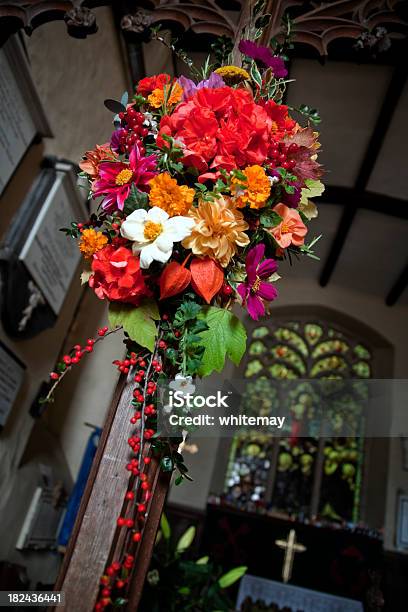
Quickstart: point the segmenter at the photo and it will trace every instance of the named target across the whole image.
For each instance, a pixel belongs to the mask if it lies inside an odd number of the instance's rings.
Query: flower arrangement
[[[277,298],[278,264],[304,255],[315,257],[313,249],[316,239],[306,244],[309,223],[318,213],[310,198],[322,194],[322,168],[318,161],[318,134],[310,123],[319,121],[317,112],[302,106],[300,113],[309,117],[306,126],[297,122],[282,99],[288,81],[281,48],[264,47],[248,38],[240,41],[241,66],[231,64],[231,45],[222,40],[214,47],[215,63],[208,59],[199,71],[188,61],[193,79],[160,74],[141,79],[130,98],[126,92],[119,101],[105,100],[106,107],[114,113],[114,130],[109,141],[86,153],[79,165],[91,199],[99,206],[86,222],[74,222],[63,231],[77,240],[85,265],[81,282],[88,283],[99,299],[108,301],[111,332],[105,326],[83,346],[78,344],[65,356],[51,375],[53,385],[46,400],[68,370],[94,348],[95,343],[117,330],[124,330],[127,355],[114,364],[135,383],[132,403],[134,414],[129,421],[137,428],[129,438],[132,457],[126,467],[131,476],[124,515],[117,519],[118,528],[130,529],[129,546],[137,547],[142,538],[144,521],[152,495],[146,470],[151,458],[142,454],[143,442],[150,439],[152,452],[160,458],[162,470],[179,470],[176,485],[189,477],[181,452],[155,434],[155,392],[163,371],[183,385],[196,376],[205,376],[223,369],[226,356],[237,366],[246,350],[246,333],[244,324],[231,310],[237,304],[255,320],[269,313],[270,303]],[[134,560],[134,550],[106,568],[96,609],[101,610],[122,598]],[[262,31],[259,26],[254,34],[256,40]]]

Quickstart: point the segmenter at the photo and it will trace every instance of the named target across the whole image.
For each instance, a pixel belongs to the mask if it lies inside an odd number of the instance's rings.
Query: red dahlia
[[[109,244],[94,255],[92,265],[93,274],[89,280],[89,284],[94,290],[97,296],[101,299],[107,298],[108,300],[129,303],[137,305],[143,297],[152,295],[145,283],[145,279],[140,269],[139,258],[133,255],[131,250],[122,246],[118,248]]]

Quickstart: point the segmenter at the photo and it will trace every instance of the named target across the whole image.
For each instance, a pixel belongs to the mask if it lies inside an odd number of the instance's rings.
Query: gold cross
[[[294,529],[291,529],[288,536],[288,540],[276,540],[275,543],[277,546],[285,550],[284,561],[282,569],[282,578],[285,584],[290,580],[292,573],[293,564],[294,558],[295,553],[300,552],[304,552],[306,549],[306,547],[296,542],[296,533]]]

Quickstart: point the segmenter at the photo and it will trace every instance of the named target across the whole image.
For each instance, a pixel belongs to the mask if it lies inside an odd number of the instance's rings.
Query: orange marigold
[[[236,206],[243,207],[249,203],[250,208],[257,209],[264,207],[270,195],[271,189],[271,185],[267,175],[262,167],[258,165],[247,166],[242,172],[246,176],[246,180],[237,177],[233,177],[231,183],[232,183],[231,190],[235,200]]]
[[[85,258],[86,259],[90,259],[95,253],[99,251],[108,243],[108,239],[103,233],[99,232],[92,228],[83,230],[79,244],[79,248]]]
[[[172,85],[166,85],[162,88],[155,88],[152,92],[148,97],[148,102],[152,107],[156,108],[160,108],[166,100],[166,105],[171,106],[176,104],[182,100],[183,90],[179,83],[176,82]]]
[[[165,172],[154,177],[149,183],[150,188],[149,197],[150,206],[156,206],[166,211],[170,217],[177,215],[186,215],[190,209],[194,198],[195,193],[194,189],[190,188],[185,185],[179,186],[174,178],[171,177],[169,173]]]
[[[236,209],[235,205],[230,198],[220,197],[212,201],[200,201],[198,207],[191,209],[189,216],[194,219],[195,225],[190,236],[185,239],[182,243],[185,248],[191,249],[194,254],[201,256],[208,256],[220,263],[222,267],[226,267],[239,248],[245,246],[249,243],[249,238],[245,232],[249,227],[240,211]]]

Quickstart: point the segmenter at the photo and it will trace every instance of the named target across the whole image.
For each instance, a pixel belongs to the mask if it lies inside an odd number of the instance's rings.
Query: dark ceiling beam
[[[400,274],[391,288],[387,296],[385,301],[387,306],[393,306],[398,300],[401,296],[408,285],[408,263]]]
[[[355,188],[331,185],[327,185],[322,196],[315,199],[316,203],[341,205],[343,207],[355,206],[355,207],[403,219],[408,219],[408,200],[404,200],[397,198],[368,191],[358,192]]]
[[[398,64],[395,68],[383,102],[362,163],[354,187],[354,193],[358,195],[351,202],[346,205],[339,223],[335,237],[320,277],[320,285],[324,287],[328,284],[337,264],[359,206],[359,198],[363,198],[364,192],[380,152],[382,144],[392,120],[393,116],[407,79],[408,71],[408,63],[403,55]]]

